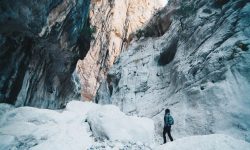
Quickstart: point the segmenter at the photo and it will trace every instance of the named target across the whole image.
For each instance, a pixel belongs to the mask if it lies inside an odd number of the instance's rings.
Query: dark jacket
[[[168,114],[165,114],[164,119],[164,124],[165,128],[166,126],[170,126],[174,124],[174,120],[172,116],[171,117],[170,113],[166,113]]]

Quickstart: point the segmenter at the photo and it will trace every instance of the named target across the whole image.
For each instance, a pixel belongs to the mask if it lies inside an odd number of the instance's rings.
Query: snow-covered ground
[[[157,147],[156,150],[249,150],[250,148],[250,144],[244,141],[238,140],[233,138],[229,136],[218,134],[211,134],[213,135],[194,136],[183,138],[167,144]]]
[[[90,146],[93,142],[93,138],[91,138],[91,133],[88,124],[84,122],[86,116],[84,116],[84,112],[78,111],[77,107],[71,107],[71,105],[64,111],[59,111],[43,109],[40,109],[29,107],[12,108],[7,105],[0,104],[0,110],[7,107],[9,109],[5,109],[5,113],[2,112],[0,118],[0,150],[16,149],[25,150],[29,148],[33,150],[58,149],[76,149],[85,149]],[[91,108],[92,105],[83,103],[81,106],[82,109]]]
[[[0,104],[0,150],[84,150],[86,149],[91,150],[150,150],[154,149],[183,150],[183,148],[205,150],[217,150],[221,149],[234,150],[247,150],[250,146],[250,144],[244,141],[236,140],[230,137],[223,135],[214,135],[206,136],[188,137],[160,146],[154,143],[154,125],[151,119],[132,116],[127,116],[123,113],[115,106],[109,105],[103,106],[87,102],[71,101],[64,110],[52,110],[27,107],[14,108],[13,106],[5,104]]]
[[[91,147],[99,147],[94,144],[95,141],[109,139],[113,141],[120,141],[125,143],[141,141],[152,144],[154,135],[154,125],[151,119],[135,117],[136,116],[127,116],[121,112],[120,112],[118,108],[114,106],[102,106],[92,103],[87,102],[71,101],[67,106],[65,110],[55,110],[41,109],[29,107],[25,107],[15,108],[6,104],[0,104],[0,150],[6,150],[13,149],[24,150],[28,149],[37,150],[57,150],[61,149],[70,150],[82,150]],[[89,124],[91,125],[92,131],[91,131]],[[93,131],[95,136],[93,136],[92,132]],[[117,144],[113,146],[117,147]]]

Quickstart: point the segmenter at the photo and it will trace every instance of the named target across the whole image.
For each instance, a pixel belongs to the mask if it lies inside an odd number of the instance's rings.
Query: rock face
[[[132,42],[127,51],[123,52],[113,67],[108,74],[107,80],[103,81],[99,89],[96,97],[96,101],[103,104],[110,103],[114,104],[120,107],[122,111],[127,113],[150,117],[155,120],[158,134],[162,135],[163,117],[165,108],[170,108],[176,121],[173,130],[173,134],[176,138],[185,136],[198,134],[223,133],[229,134],[235,137],[250,141],[250,122],[248,118],[250,117],[250,50],[250,21],[249,17],[250,11],[250,0],[220,1],[190,0],[192,1],[170,1],[167,7],[158,13],[157,18],[161,18],[170,24],[161,29],[164,33],[149,30],[153,27],[158,27],[162,26],[158,19],[154,19],[142,30],[136,35],[143,36],[138,40]]]
[[[83,58],[86,54],[89,48],[90,40],[89,26],[88,22],[89,0],[52,0],[54,1],[44,0],[35,1],[21,0],[17,1],[13,0],[2,0],[0,3],[0,74],[0,102],[15,104],[18,106],[25,105],[48,108],[55,108],[62,107],[65,101],[77,96],[75,92],[75,87],[72,81],[72,74],[75,68],[78,59]]]
[[[95,33],[94,35],[95,39],[92,43],[89,51],[84,60],[78,62],[77,71],[80,77],[82,86],[82,96],[83,100],[92,100],[95,98],[96,92],[99,87],[101,81],[106,78],[107,73],[114,62],[119,55],[121,51],[125,50],[131,41],[134,35],[132,33],[141,28],[148,22],[155,12],[159,8],[164,6],[164,1],[158,0],[108,0],[93,0],[91,4],[90,13],[90,22],[94,30],[95,28]]]

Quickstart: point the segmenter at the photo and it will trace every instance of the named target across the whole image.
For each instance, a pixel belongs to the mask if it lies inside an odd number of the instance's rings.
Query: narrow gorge
[[[96,93],[103,79],[106,79],[107,74],[109,70],[117,59],[122,51],[126,51],[128,47],[134,36],[135,32],[143,27],[153,16],[158,10],[164,6],[164,2],[159,0],[135,0],[137,1],[129,0],[123,0],[101,1],[92,1],[90,11],[90,22],[91,26],[94,30],[93,35],[93,40],[91,44],[90,49],[85,58],[79,61],[77,65],[77,71],[79,75],[81,81],[82,89],[82,99],[86,101],[92,101],[95,99]]]
[[[250,0],[97,0],[0,0],[0,150],[12,149],[29,150],[57,149],[118,150],[182,150],[186,148],[204,150],[247,150],[250,146],[250,20]],[[167,108],[171,109],[171,114],[174,118],[174,124],[172,128],[173,142],[162,145],[162,134],[165,124],[163,118]]]

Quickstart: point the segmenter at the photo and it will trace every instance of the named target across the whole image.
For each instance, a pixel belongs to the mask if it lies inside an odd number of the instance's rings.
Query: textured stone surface
[[[78,59],[83,58],[89,48],[90,40],[88,30],[88,22],[87,20],[89,8],[89,0],[41,0],[37,1],[21,0],[1,0],[0,5],[0,80],[0,102],[15,104],[18,106],[27,105],[39,107],[52,108],[62,107],[66,101],[76,97],[75,88],[71,78]]]
[[[131,41],[134,35],[132,33],[141,28],[148,22],[156,11],[158,9],[167,1],[155,0],[102,0],[96,0],[92,2],[90,10],[90,16],[91,24],[96,30],[94,35],[95,39],[91,44],[91,47],[89,51],[84,60],[78,62],[77,69],[78,69],[78,73],[81,79],[82,89],[82,96],[83,100],[93,100],[95,96],[96,92],[99,87],[101,81],[106,78],[106,74],[116,59],[119,55],[121,51],[125,50]]]
[[[249,53],[250,43],[250,0],[220,1],[191,0],[193,1],[170,1],[166,9],[162,10],[160,16],[165,16],[171,12],[170,18],[171,24],[163,35],[156,32],[151,32],[147,38],[142,37],[138,40],[132,42],[127,51],[122,53],[120,57],[108,74],[107,80],[103,82],[98,91],[96,101],[103,104],[110,103],[114,104],[120,107],[123,112],[154,118],[158,135],[162,135],[163,116],[165,108],[170,108],[176,120],[173,130],[173,134],[175,138],[191,135],[201,134],[222,133],[230,134],[235,137],[250,141],[249,122],[250,113],[249,109],[250,105],[250,57]],[[146,28],[142,29],[144,34],[151,26],[158,26],[159,22],[154,18]]]

